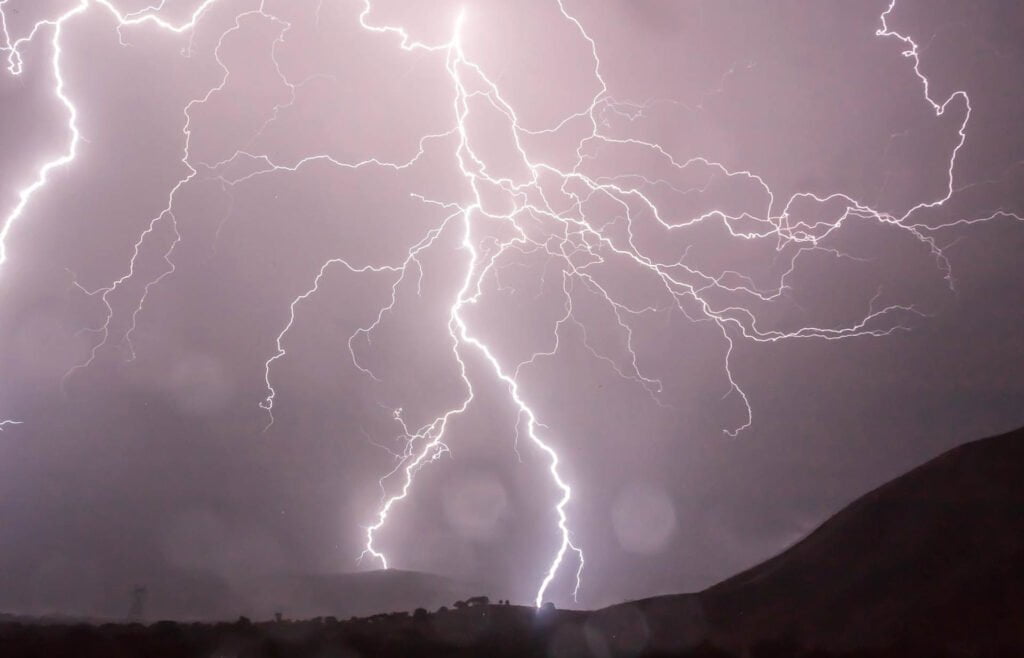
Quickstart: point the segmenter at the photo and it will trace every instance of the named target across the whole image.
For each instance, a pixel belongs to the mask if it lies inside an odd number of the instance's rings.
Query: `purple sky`
[[[561,543],[555,507],[561,493],[514,397],[537,416],[533,434],[559,455],[558,476],[573,488],[566,510],[572,541],[587,556],[578,606],[591,607],[646,595],[703,588],[786,547],[858,494],[959,443],[1024,423],[1024,12],[1015,2],[897,2],[887,28],[918,43],[919,71],[909,43],[878,33],[887,2],[374,2],[362,22],[403,27],[412,41],[435,48],[404,50],[396,33],[361,26],[362,2],[216,0],[180,35],[149,21],[119,28],[111,10],[98,0],[60,24],[63,91],[78,110],[76,156],[34,192],[6,238],[7,259],[0,270],[0,416],[23,421],[0,434],[0,610],[105,612],[101,591],[156,575],[203,571],[230,582],[276,572],[335,572],[379,567],[372,555],[357,563],[384,497],[397,495],[415,455],[423,455],[408,497],[393,506],[373,543],[393,565],[493,584],[516,601],[532,601]],[[0,72],[0,218],[10,218],[41,167],[68,148],[68,113],[54,93],[53,26],[16,47],[24,71]],[[0,48],[29,35],[35,21],[59,19],[77,0],[1,0]],[[146,14],[182,26],[202,2],[168,0],[157,12],[145,0],[115,3],[131,22]],[[544,597],[571,606],[577,560],[570,549]],[[411,432],[451,415],[441,437],[448,451],[414,438],[409,456],[397,462]],[[271,361],[273,425],[267,410],[266,360]],[[496,374],[518,372],[515,395]]]

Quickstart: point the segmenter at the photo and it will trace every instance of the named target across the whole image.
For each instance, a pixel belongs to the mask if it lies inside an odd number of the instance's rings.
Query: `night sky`
[[[12,49],[37,23],[83,7],[59,27],[63,92],[77,109],[75,158],[52,171],[10,226],[0,278],[0,417],[20,421],[0,432],[0,610],[108,614],[106,591],[185,573],[213,574],[229,583],[282,573],[332,573],[380,568],[380,561],[361,554],[383,499],[400,493],[404,468],[436,435],[415,439],[403,462],[408,436],[452,411],[442,438],[373,539],[391,566],[492,585],[517,601],[532,602],[560,544],[549,455],[530,440],[527,418],[481,348],[461,336],[452,310],[511,377],[571,488],[567,524],[586,561],[577,603],[571,597],[578,563],[571,549],[543,597],[563,606],[595,607],[647,595],[701,589],[781,551],[853,498],[957,444],[1024,424],[1024,128],[1024,9],[1013,1],[899,1],[886,18],[888,29],[918,43],[920,78],[906,41],[879,33],[888,2],[465,1],[397,2],[357,0],[208,0],[193,28],[176,33],[140,16],[187,25],[199,0],[115,1],[127,26],[100,0],[1,0],[0,56],[21,74],[0,70],[0,217],[8,221],[42,166],[66,152],[72,133],[55,87],[52,23]],[[679,282],[674,296],[643,257]]]

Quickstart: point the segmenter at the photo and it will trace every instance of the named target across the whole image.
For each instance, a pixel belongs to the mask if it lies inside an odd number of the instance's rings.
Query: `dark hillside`
[[[670,644],[705,636],[744,642],[757,638],[786,635],[798,636],[806,643],[835,647],[882,645],[898,642],[946,647],[978,648],[1008,645],[1024,649],[1024,429],[966,444],[938,457],[856,500],[790,549],[699,594],[658,597],[626,605],[640,610],[653,636]]]

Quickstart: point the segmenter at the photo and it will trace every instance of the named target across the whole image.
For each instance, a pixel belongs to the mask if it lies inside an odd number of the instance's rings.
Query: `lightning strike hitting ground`
[[[580,587],[585,558],[574,540],[568,516],[573,491],[562,474],[560,453],[521,384],[520,373],[559,352],[567,325],[578,327],[587,352],[665,407],[662,381],[645,371],[635,343],[634,322],[645,315],[677,313],[690,320],[713,323],[722,338],[724,381],[743,409],[742,418],[723,432],[734,437],[754,422],[751,402],[732,374],[735,340],[758,342],[804,339],[837,340],[860,336],[882,336],[911,329],[908,321],[925,316],[911,302],[876,307],[880,293],[868,301],[859,321],[839,326],[806,326],[787,331],[760,328],[754,303],[774,302],[786,293],[799,261],[812,252],[861,261],[827,242],[848,221],[874,222],[902,230],[927,247],[951,289],[954,285],[950,264],[935,235],[946,228],[1001,218],[1023,219],[1007,210],[930,225],[919,219],[920,213],[946,204],[956,193],[957,156],[966,141],[972,106],[966,91],[957,90],[941,103],[933,98],[915,41],[888,26],[895,0],[882,12],[877,37],[899,40],[936,118],[956,109],[964,112],[949,159],[944,195],[921,201],[897,216],[838,192],[827,195],[799,191],[780,203],[762,176],[699,156],[679,158],[657,143],[610,132],[610,117],[636,121],[654,104],[614,99],[603,75],[598,45],[562,0],[555,0],[560,18],[570,24],[589,52],[597,91],[576,111],[549,126],[525,126],[495,80],[465,52],[462,34],[472,29],[472,17],[460,12],[448,41],[434,45],[415,40],[403,26],[375,24],[371,2],[366,0],[353,17],[359,25],[412,55],[434,58],[447,74],[452,101],[450,129],[420,137],[412,154],[402,162],[371,158],[350,163],[323,152],[284,163],[250,146],[297,99],[298,89],[316,76],[292,82],[276,57],[292,26],[268,9],[266,0],[239,14],[220,36],[212,55],[223,73],[219,83],[184,106],[181,161],[188,173],[170,188],[163,210],[150,219],[136,241],[123,274],[105,286],[80,290],[100,301],[106,320],[89,330],[99,336],[84,359],[69,370],[68,377],[93,363],[107,345],[123,345],[133,358],[132,334],[152,288],[175,272],[174,253],[181,240],[174,208],[178,193],[196,180],[217,180],[226,191],[265,174],[296,174],[315,162],[347,170],[370,168],[401,170],[414,166],[431,149],[446,149],[465,182],[465,198],[434,199],[412,193],[422,204],[445,209],[446,216],[407,249],[405,259],[391,263],[358,263],[348,255],[324,261],[310,287],[294,298],[264,369],[266,396],[260,403],[270,428],[277,393],[271,381],[274,364],[287,355],[286,342],[302,303],[317,293],[328,272],[391,277],[391,295],[372,321],[347,338],[353,366],[374,381],[381,378],[359,359],[359,348],[399,304],[399,286],[410,276],[423,277],[422,255],[450,231],[459,235],[460,285],[447,309],[447,332],[464,391],[459,402],[416,429],[407,424],[401,408],[390,411],[402,432],[404,447],[393,455],[396,465],[379,480],[383,500],[366,532],[365,555],[388,567],[387,557],[374,541],[395,506],[410,496],[418,470],[447,454],[450,423],[469,408],[476,396],[469,360],[475,355],[504,390],[516,416],[515,437],[522,431],[545,460],[557,498],[552,509],[558,536],[553,558],[542,571],[534,603],[540,606],[567,559],[576,562],[574,597]],[[196,162],[192,154],[192,111],[224,91],[231,73],[220,56],[227,37],[249,20],[267,21],[278,31],[270,51],[278,83],[288,91],[288,101],[276,104],[256,134],[228,158],[216,163]],[[122,12],[109,0],[82,0],[61,15],[35,23],[27,34],[14,38],[7,15],[8,0],[0,0],[0,47],[11,75],[22,75],[24,47],[48,31],[55,100],[67,115],[65,151],[44,160],[0,225],[0,267],[7,259],[7,237],[30,212],[32,198],[44,191],[54,170],[73,164],[81,142],[76,104],[65,92],[62,37],[80,14],[95,9],[113,16],[121,43],[125,30],[142,27],[189,34],[217,0],[203,0],[187,20],[177,24],[161,18],[166,0],[133,12]],[[486,333],[474,327],[464,312],[485,298],[492,278],[499,291],[502,258],[539,253],[560,266],[563,313],[551,327],[550,342],[519,363],[502,362]],[[602,146],[645,152],[676,172],[698,169],[752,186],[765,199],[759,212],[734,215],[717,209],[693,217],[674,217],[645,190],[664,185],[681,194],[669,181],[637,172],[608,177],[589,175],[586,166]],[[718,222],[734,240],[766,241],[788,265],[771,287],[756,286],[751,276],[733,270],[710,274],[688,263],[688,250],[671,260],[661,260],[639,246],[633,230],[640,217],[651,218],[667,236],[709,222]],[[499,113],[511,130],[518,164],[528,173],[520,180],[493,174],[468,128],[476,101]],[[123,335],[112,337],[113,294],[136,277],[143,246],[168,230],[172,236],[161,252],[164,271],[144,282]],[[601,352],[573,311],[576,294],[595,296],[611,313],[624,346],[624,355]],[[651,276],[659,302],[638,304],[614,294],[595,269],[614,257]],[[537,158],[527,145],[528,138],[558,134],[580,124],[586,129],[573,146],[574,162],[568,169]],[[795,203],[841,204],[837,219],[808,221],[792,211]],[[620,208],[621,218],[596,217],[589,207],[592,200],[604,200]],[[512,207],[499,213],[485,202],[485,190],[499,191]],[[508,228],[511,238],[489,235],[487,225]],[[253,168],[242,176],[229,173],[242,162]],[[609,229],[624,220],[627,237]],[[322,0],[315,7],[318,30],[324,4]],[[722,85],[701,97],[722,93]],[[17,421],[0,421],[1,428]]]

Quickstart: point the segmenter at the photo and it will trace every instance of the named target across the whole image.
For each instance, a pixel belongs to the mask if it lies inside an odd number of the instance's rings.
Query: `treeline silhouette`
[[[494,606],[481,596],[432,613],[421,608],[413,612],[389,613],[342,621],[329,616],[296,622],[282,618],[256,624],[243,616],[233,623],[185,623],[162,621],[146,625],[139,623],[105,624],[62,624],[20,621],[0,621],[0,656],[7,658],[334,658],[459,658],[463,657],[512,658],[756,658],[1009,658],[1019,653],[1000,650],[968,654],[908,646],[840,652],[805,647],[795,638],[768,639],[747,647],[726,649],[707,643],[675,651],[660,651],[643,646],[615,647],[586,626],[587,613],[513,606],[504,600]]]

